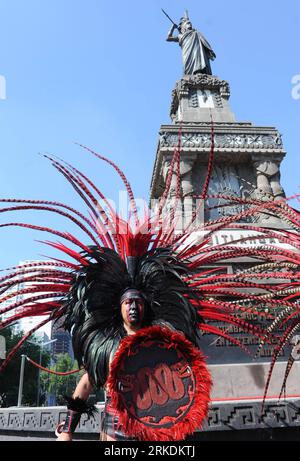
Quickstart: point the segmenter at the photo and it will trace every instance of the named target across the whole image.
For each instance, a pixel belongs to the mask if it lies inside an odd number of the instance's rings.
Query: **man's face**
[[[144,316],[144,302],[142,298],[135,294],[130,294],[129,292],[128,297],[122,300],[121,307],[121,314],[125,325],[132,327],[140,327],[142,323]]]

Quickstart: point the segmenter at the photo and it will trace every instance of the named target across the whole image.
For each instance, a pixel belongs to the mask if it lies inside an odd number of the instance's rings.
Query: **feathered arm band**
[[[67,403],[67,409],[68,409],[66,418],[64,422],[59,425],[60,426],[57,430],[58,433],[64,432],[65,433],[74,433],[79,422],[82,414],[86,414],[90,417],[94,417],[97,410],[94,405],[88,405],[85,401],[78,397],[74,399],[68,396],[64,396]]]
[[[83,400],[81,398],[77,397],[74,399],[71,397],[65,395],[64,397],[67,403],[67,407],[68,409],[80,414],[87,414],[89,418],[90,417],[93,417],[97,411],[97,408],[93,405],[87,405],[87,403]]]

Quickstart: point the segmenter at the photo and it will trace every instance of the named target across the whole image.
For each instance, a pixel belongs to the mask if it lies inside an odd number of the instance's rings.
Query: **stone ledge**
[[[59,422],[63,421],[66,415],[66,407],[23,407],[21,408],[15,407],[14,407],[0,409],[0,431],[19,431],[42,432],[53,432],[59,423]],[[83,415],[77,428],[76,432],[81,433],[90,433],[99,432],[101,417],[104,405],[97,405],[98,414],[95,418],[88,419],[87,415]]]
[[[250,131],[243,130],[234,132],[233,128],[230,132],[224,133],[216,131],[214,136],[215,148],[242,149],[260,150],[265,149],[283,152],[283,145],[281,137],[276,130],[264,132]],[[191,132],[183,131],[181,138],[181,148],[193,148],[202,149],[211,147],[211,134],[208,132]],[[160,131],[159,145],[159,149],[168,147],[174,148],[178,146],[179,136],[176,132],[169,130]]]
[[[257,430],[287,428],[294,428],[300,426],[300,400],[294,400],[290,399],[279,403],[275,400],[270,400],[266,403],[264,412],[261,414],[261,401],[225,402],[215,403],[211,406],[208,418],[203,427],[200,433],[207,433],[232,431],[241,430]],[[40,408],[6,408],[0,409],[0,434],[24,437],[29,434],[35,437],[52,438],[51,433],[54,433],[56,426],[64,417],[66,413],[65,407],[44,407]],[[100,423],[103,405],[98,405],[99,417],[94,420],[87,420],[87,417],[82,417],[80,424],[76,432],[76,438],[84,439],[90,433],[93,440],[97,439],[96,435],[100,433]]]

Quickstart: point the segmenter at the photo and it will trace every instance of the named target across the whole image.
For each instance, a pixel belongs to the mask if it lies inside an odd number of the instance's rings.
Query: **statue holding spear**
[[[193,28],[188,16],[188,12],[186,10],[184,16],[180,21],[178,25],[170,18],[164,10],[161,10],[172,23],[172,27],[167,37],[167,41],[172,42],[178,42],[182,50],[182,54],[184,69],[184,75],[193,75],[199,73],[212,75],[210,60],[214,60],[216,56],[211,46],[201,33]],[[178,35],[174,36],[175,29],[178,29]]]

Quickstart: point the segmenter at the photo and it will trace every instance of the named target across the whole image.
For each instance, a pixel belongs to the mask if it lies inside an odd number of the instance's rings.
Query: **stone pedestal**
[[[230,90],[228,82],[220,80],[218,77],[204,74],[184,76],[181,80],[176,83],[176,87],[172,94],[172,99],[170,115],[174,123],[181,122],[191,123],[206,122],[211,120],[211,115],[213,111],[213,118],[215,122],[230,122],[234,123],[236,120],[234,115],[231,111],[228,101],[230,94]]]
[[[230,91],[229,84],[215,76],[198,74],[193,76],[185,76],[177,83],[173,92],[170,112],[172,123],[161,126],[151,185],[151,199],[157,199],[162,195],[174,150],[179,146],[179,134],[181,130],[181,185],[180,192],[185,220],[190,219],[194,210],[198,209],[198,223],[214,220],[227,215],[238,214],[241,210],[241,205],[217,208],[224,200],[216,198],[207,199],[206,203],[197,207],[194,197],[201,194],[206,179],[209,155],[211,150],[211,118],[214,122],[214,130],[215,160],[208,195],[222,195],[265,200],[279,200],[286,196],[280,182],[280,165],[286,155],[280,134],[276,128],[267,126],[260,127],[248,122],[237,121],[229,105]],[[212,397],[223,399],[238,397],[254,397],[263,395],[263,385],[273,350],[267,347],[263,349],[257,365],[253,364],[250,358],[238,348],[221,339],[206,333],[203,337],[203,352],[207,358],[216,383]],[[268,227],[284,227],[284,223],[274,216],[262,215],[250,224]],[[244,258],[234,262],[228,261],[224,266],[225,273],[232,273],[252,265],[253,261]],[[223,230],[215,237],[215,244],[233,241],[244,236],[242,229],[239,236],[235,235],[233,229]],[[254,338],[244,335],[241,340],[255,354],[258,345]],[[292,376],[289,384],[292,395],[297,393],[298,384],[297,373]],[[176,177],[174,173],[169,199],[173,201],[176,191]],[[288,355],[287,350],[283,350],[280,360],[286,362]],[[275,382],[273,390],[275,395],[279,390],[279,384]],[[262,246],[275,242],[261,242]],[[236,335],[241,336],[240,330]]]
[[[281,137],[277,129],[273,127],[259,127],[247,122],[237,122],[229,104],[230,92],[229,83],[214,76],[199,74],[191,76],[185,76],[177,83],[172,95],[171,109],[170,113],[173,123],[169,125],[162,125],[159,134],[159,139],[151,186],[151,199],[159,198],[164,187],[167,174],[174,151],[178,146],[180,126],[182,131],[181,142],[181,166],[182,200],[200,194],[206,177],[209,155],[211,148],[211,119],[214,123],[215,162],[208,193],[210,195],[229,195],[244,198],[257,198],[265,200],[277,200],[285,197],[284,191],[280,183],[280,165],[285,155]],[[212,220],[238,211],[235,206],[232,210],[227,207],[213,210],[203,215],[202,220]],[[260,216],[259,225],[281,226],[281,222],[275,217]],[[208,199],[206,207],[215,207],[223,200],[213,199]],[[174,175],[170,193],[170,197],[174,196],[176,187],[176,179]]]

